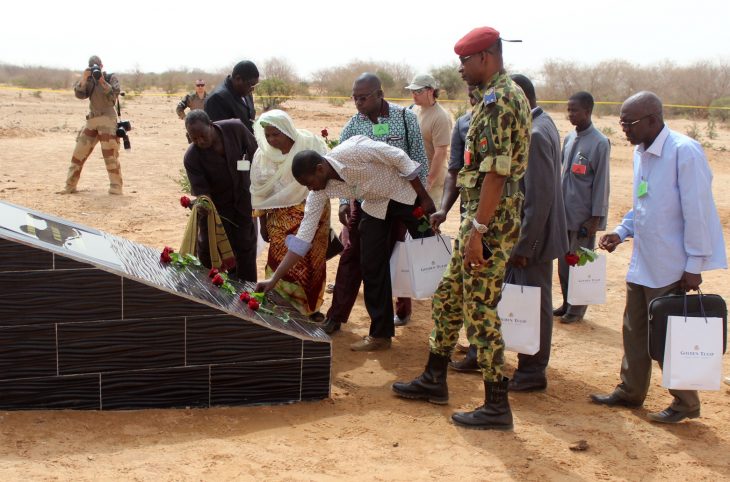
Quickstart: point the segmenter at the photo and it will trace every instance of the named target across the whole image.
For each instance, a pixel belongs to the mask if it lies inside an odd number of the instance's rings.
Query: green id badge
[[[389,133],[389,124],[374,124],[372,129],[374,137],[375,136],[387,136]]]
[[[638,186],[637,195],[640,198],[645,196],[648,192],[648,183],[644,180],[642,180]]]

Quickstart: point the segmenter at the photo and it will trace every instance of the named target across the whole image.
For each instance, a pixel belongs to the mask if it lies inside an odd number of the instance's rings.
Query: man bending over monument
[[[415,239],[431,235],[430,229],[423,234],[418,231],[419,221],[413,214],[414,208],[419,204],[427,216],[435,211],[434,204],[418,177],[421,165],[410,159],[401,149],[358,135],[345,141],[325,156],[309,150],[298,153],[293,159],[292,172],[297,181],[311,190],[306,200],[304,217],[296,235],[287,237],[288,252],[271,278],[257,284],[257,291],[269,291],[310,248],[323,209],[330,200],[340,198],[362,199],[362,218],[359,226],[361,238],[360,251],[366,308],[371,318],[370,333],[364,339],[350,346],[355,351],[371,351],[389,349],[394,333],[392,295],[389,265],[391,224],[400,219]]]

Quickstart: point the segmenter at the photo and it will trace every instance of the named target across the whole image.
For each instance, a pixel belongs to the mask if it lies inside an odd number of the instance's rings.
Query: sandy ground
[[[702,394],[702,418],[669,427],[648,423],[646,413],[666,408],[670,400],[656,364],[651,389],[643,409],[609,409],[588,402],[588,393],[610,391],[617,381],[621,354],[621,316],[624,299],[624,278],[631,246],[625,245],[609,258],[608,302],[590,308],[584,322],[569,327],[556,323],[548,390],[539,394],[510,394],[516,429],[511,433],[469,431],[452,426],[449,415],[455,410],[470,409],[482,403],[483,391],[480,376],[450,373],[450,402],[447,407],[403,401],[391,395],[390,383],[415,377],[424,365],[431,322],[429,301],[414,302],[413,322],[398,331],[391,350],[378,353],[353,353],[347,345],[367,333],[369,320],[360,298],[346,327],[335,336],[331,400],[282,406],[122,412],[0,412],[0,479],[5,480],[219,480],[244,479],[505,480],[730,479],[730,387]],[[54,195],[63,185],[77,130],[81,127],[87,104],[66,93],[43,93],[40,98],[25,92],[0,90],[0,198],[89,225],[156,247],[179,244],[187,215],[178,203],[180,191],[176,183],[186,144],[182,122],[173,114],[177,98],[145,95],[126,102],[124,116],[133,122],[132,150],[121,154],[126,195],[119,197],[107,195],[107,179],[98,147],[87,163],[76,196]],[[599,128],[612,128],[611,201],[609,226],[614,226],[630,205],[631,173],[630,150],[614,117],[594,119]],[[298,126],[337,134],[355,107],[303,101],[286,105]],[[730,156],[730,130],[719,128],[708,154],[715,175],[714,192],[728,240]],[[706,273],[703,288],[730,299],[727,271]],[[562,113],[554,115],[563,136],[571,129]],[[670,120],[668,124],[683,133],[692,121]],[[569,450],[579,440],[588,441],[587,451]],[[329,281],[334,279],[337,259],[328,264]],[[452,213],[445,230],[456,231],[456,217]],[[508,353],[508,373],[515,367],[516,355]],[[725,371],[730,375],[730,357],[725,358]],[[265,258],[258,259],[261,273]]]

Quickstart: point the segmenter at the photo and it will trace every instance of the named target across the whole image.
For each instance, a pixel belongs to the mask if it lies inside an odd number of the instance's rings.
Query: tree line
[[[697,106],[730,107],[730,62],[701,60],[688,65],[678,65],[669,61],[647,65],[640,65],[617,59],[590,64],[551,59],[533,72],[523,72],[535,81],[539,99],[561,101],[580,90],[590,91],[597,101],[621,101],[639,90],[651,90],[658,94],[666,104]],[[300,76],[290,62],[283,58],[274,57],[258,63],[262,78],[255,92],[263,99],[265,108],[280,104],[291,96],[313,95],[340,98],[341,103],[350,95],[353,80],[363,72],[374,72],[380,77],[387,97],[410,97],[409,92],[404,89],[416,72],[412,67],[404,63],[353,60],[345,64],[321,69],[313,73],[307,78]],[[117,72],[124,90],[138,94],[148,90],[161,90],[170,94],[191,90],[194,81],[199,78],[206,79],[209,89],[224,79],[233,65],[214,71],[182,68],[168,70],[162,73],[146,72],[136,68],[128,72]],[[0,84],[30,88],[70,89],[80,73],[71,70],[38,66],[20,66],[0,63]],[[456,62],[430,68],[430,72],[440,83],[442,99],[466,99],[466,88],[458,72],[458,64]],[[708,111],[673,109],[674,114],[706,115]],[[617,113],[617,106],[599,106],[599,114]],[[730,110],[711,111],[724,121],[730,119]]]

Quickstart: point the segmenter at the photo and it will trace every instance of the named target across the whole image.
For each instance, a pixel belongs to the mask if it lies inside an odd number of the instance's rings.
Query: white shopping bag
[[[450,262],[452,254],[452,242],[450,237],[442,235],[437,235],[431,237],[416,239],[407,239],[404,243],[404,247],[407,254],[408,266],[410,273],[412,292],[411,298],[418,299],[430,299],[436,290],[446,268]]]
[[[255,218],[256,227],[257,233],[257,246],[256,255],[257,259],[260,254],[261,254],[268,244],[262,237],[261,234],[260,223],[259,218]]]
[[[569,304],[578,306],[585,305],[605,304],[606,300],[606,256],[602,255],[598,255],[595,261],[586,263],[584,266],[571,266],[569,270],[569,278],[567,300]]]
[[[450,237],[441,235],[417,239],[408,238],[403,242],[396,242],[390,261],[392,296],[397,297],[404,297],[418,299],[430,298],[434,293],[451,258],[452,252],[452,242]]]
[[[397,297],[412,298],[413,294],[408,257],[405,247],[405,243],[398,241],[395,244],[390,260],[390,268],[391,280],[392,296]]]
[[[540,298],[541,292],[539,287],[534,287],[503,283],[501,298],[497,308],[499,317],[501,321],[501,328],[506,350],[529,355],[533,355],[539,351],[540,347]]]
[[[718,317],[700,317],[668,316],[667,321],[667,331],[663,364],[662,387],[681,390],[720,390],[722,374],[723,338],[723,320]]]

